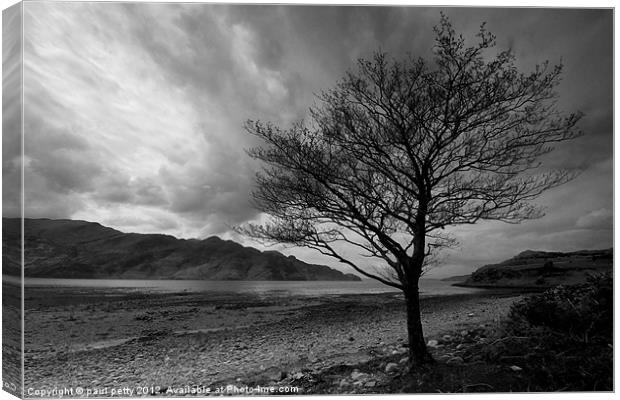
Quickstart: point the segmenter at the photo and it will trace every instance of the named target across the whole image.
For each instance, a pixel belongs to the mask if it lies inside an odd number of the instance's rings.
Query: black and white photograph
[[[354,395],[586,392],[614,391],[614,132],[614,9],[610,7],[522,7],[398,5],[260,4],[169,2],[23,1],[2,10],[2,389],[19,398],[80,398]]]

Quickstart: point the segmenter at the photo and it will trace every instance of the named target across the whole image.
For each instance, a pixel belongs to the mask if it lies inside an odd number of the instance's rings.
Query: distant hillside
[[[453,276],[441,279],[441,281],[452,282],[464,282],[468,279],[469,279],[471,275],[469,274],[467,275]]]
[[[584,282],[588,273],[605,272],[613,272],[613,249],[605,249],[603,250],[585,250],[565,253],[559,252],[548,252],[527,250],[510,259],[497,264],[486,265],[473,272],[469,278],[461,285],[465,286],[490,287],[539,287],[543,288],[563,284],[570,284]]]
[[[213,236],[203,240],[191,239],[178,239],[169,235],[125,233],[95,223],[71,220],[25,219],[25,276],[54,278],[163,279],[225,280],[361,280],[355,275],[342,273],[323,265],[312,265],[274,251],[264,252]],[[20,219],[3,218],[3,274],[20,275]]]

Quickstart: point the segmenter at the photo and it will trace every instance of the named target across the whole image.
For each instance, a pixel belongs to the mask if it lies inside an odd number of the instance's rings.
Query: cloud
[[[606,208],[600,208],[602,209],[595,210],[585,215],[580,217],[577,221],[575,225],[577,228],[586,229],[603,229],[608,230],[612,229],[613,221],[613,212]]]
[[[25,2],[24,80],[26,209],[27,216],[77,218],[96,221],[124,230],[168,233],[183,237],[201,237],[217,234],[238,239],[229,227],[260,218],[249,202],[254,174],[261,167],[247,156],[245,150],[260,143],[242,129],[245,119],[267,120],[284,127],[307,116],[307,110],[316,100],[314,94],[333,86],[347,69],[354,68],[357,57],[367,57],[379,48],[398,58],[408,54],[429,57],[433,44],[433,28],[442,9],[470,41],[483,20],[498,37],[498,48],[513,47],[520,67],[528,71],[543,60],[565,63],[564,79],[558,88],[560,110],[586,112],[580,126],[585,135],[570,143],[563,143],[543,160],[546,168],[583,169],[581,177],[540,197],[539,202],[548,209],[545,218],[515,226],[489,222],[470,227],[453,228],[463,247],[447,254],[446,263],[451,271],[470,269],[482,263],[502,260],[534,245],[557,249],[610,246],[611,234],[605,222],[613,208],[612,12],[605,10],[315,6],[134,3],[57,3]],[[18,180],[19,135],[3,136],[3,176],[6,184]],[[14,213],[19,200],[4,190],[4,215]],[[3,121],[3,131],[19,131],[17,116]],[[308,260],[326,260],[306,250],[287,250]],[[13,73],[5,83],[5,92],[20,82]],[[19,108],[3,104],[5,115],[18,115]]]
[[[18,4],[3,11],[2,15],[3,21],[3,38],[2,42],[3,64],[3,79],[2,110],[3,114],[2,125],[2,179],[3,193],[2,197],[3,207],[3,215],[15,217],[21,215],[21,198],[20,194],[22,154],[21,141],[21,121],[22,117],[21,110],[21,81],[22,77],[21,70],[21,9]]]

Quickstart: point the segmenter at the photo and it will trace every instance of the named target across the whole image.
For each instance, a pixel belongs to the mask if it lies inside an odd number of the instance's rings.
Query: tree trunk
[[[427,349],[422,327],[420,311],[419,291],[416,284],[416,287],[405,291],[405,295],[407,316],[407,326],[409,346],[409,368],[430,363],[434,361]]]

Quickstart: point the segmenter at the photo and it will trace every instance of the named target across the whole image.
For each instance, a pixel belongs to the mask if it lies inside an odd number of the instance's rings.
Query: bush
[[[486,348],[483,353],[489,360],[518,362],[523,368],[527,385],[525,390],[540,391],[571,390],[576,391],[613,390],[613,281],[611,275],[599,275],[589,277],[586,283],[572,286],[559,286],[516,303],[512,307],[501,338]]]
[[[515,335],[528,335],[534,332],[546,331],[551,334],[556,334],[587,343],[592,341],[608,343],[612,343],[613,327],[613,281],[610,274],[590,276],[585,284],[566,286],[559,286],[514,304],[511,309],[507,325],[508,330]]]

